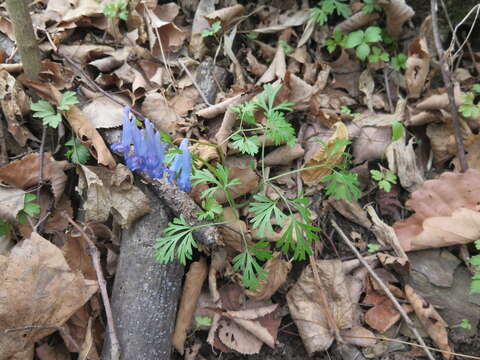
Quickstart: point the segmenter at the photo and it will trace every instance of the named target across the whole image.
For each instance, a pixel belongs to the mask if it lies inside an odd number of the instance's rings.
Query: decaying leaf
[[[447,360],[453,359],[453,354],[448,354],[452,352],[452,348],[449,343],[448,336],[448,324],[445,322],[432,305],[416,293],[410,285],[405,285],[405,293],[408,300],[413,307],[424,328],[430,337],[438,347],[440,349],[446,351],[442,353],[444,359]]]
[[[90,280],[97,280],[97,275],[93,265],[91,254],[90,254],[86,245],[85,240],[81,234],[77,232],[69,232],[66,239],[62,250],[66,261],[72,270],[81,272],[85,279]]]
[[[347,146],[340,146],[335,154],[331,154],[336,144],[337,139],[344,140],[348,140],[348,130],[342,122],[338,122],[334,125],[335,129],[335,132],[326,143],[326,147],[320,146],[318,150],[310,159],[306,159],[304,167],[322,165],[326,166],[302,171],[302,180],[309,185],[321,183],[322,178],[330,174],[332,167],[341,163],[343,156],[341,155]]]
[[[297,143],[293,146],[289,146],[285,145],[277,148],[265,156],[264,162],[265,166],[286,165],[299,158],[303,156],[305,152],[300,144]]]
[[[25,191],[15,188],[11,188],[0,186],[0,219],[5,220],[11,221],[15,221],[17,216],[18,212],[24,208]]]
[[[0,168],[0,181],[5,184],[26,190],[38,184],[40,169],[40,155],[37,153],[31,153]],[[67,179],[64,171],[74,166],[67,161],[56,161],[52,156],[50,152],[43,154],[43,180],[51,185],[54,197],[58,201],[63,194]]]
[[[185,341],[187,336],[187,331],[193,318],[197,304],[202,288],[204,282],[207,276],[208,268],[205,258],[201,258],[200,260],[192,263],[186,277],[178,310],[177,315],[174,332],[172,336],[172,344],[182,356],[184,352]]]
[[[86,302],[98,289],[96,282],[87,280],[78,272],[73,272],[69,267],[62,254],[61,250],[36,233],[32,233],[31,237],[16,245],[12,250],[8,258],[0,255],[0,268],[3,269],[0,292],[0,330],[30,326],[62,326],[73,313]],[[56,330],[51,328],[41,328],[7,333],[0,337],[1,359],[9,359],[17,353],[27,349],[39,340]]]
[[[405,0],[379,0],[378,3],[384,10],[387,18],[387,30],[389,34],[397,38],[401,33],[403,24],[414,16],[415,12],[410,6],[408,6]]]
[[[408,58],[406,62],[405,81],[409,97],[415,99],[421,96],[430,68],[430,56],[425,38],[420,38],[412,41],[409,46],[408,53]]]
[[[353,146],[354,164],[359,164],[365,161],[372,161],[384,158],[386,149],[391,142],[392,132],[391,127],[379,127],[367,126],[361,128],[358,136],[353,139]]]
[[[132,184],[133,177],[129,169],[119,163],[116,168],[112,171],[102,167],[86,166],[81,166],[77,168],[80,175],[78,189],[81,194],[84,193],[87,199],[84,204],[85,216],[85,222],[102,222],[106,221],[111,213],[116,221],[123,227],[128,227],[136,220],[150,211],[149,204],[149,200],[141,190]]]
[[[251,161],[254,161],[254,158],[246,156],[241,156],[237,157],[230,157],[225,160],[225,164],[229,167],[230,174],[228,178],[232,179],[239,178],[242,184],[230,186],[230,190],[234,199],[251,192],[258,187],[258,176],[251,166]],[[223,190],[219,190],[215,192],[214,196],[218,203],[225,203],[227,200]]]
[[[229,207],[223,208],[223,221],[227,222],[229,226],[227,227],[220,227],[219,232],[222,238],[224,244],[239,252],[242,252],[244,244],[240,232],[247,232],[247,226],[245,221],[237,219],[237,217],[233,209]],[[231,230],[231,228],[235,230]]]
[[[311,354],[318,351],[324,351],[328,349],[332,343],[334,339],[331,329],[329,329],[326,315],[326,311],[320,301],[318,282],[315,281],[311,267],[307,265],[297,282],[287,294],[287,300],[292,318],[296,324],[303,342],[308,353]],[[354,327],[354,306],[351,302],[341,261],[333,260],[325,260],[323,261],[317,261],[317,265],[330,308],[333,314],[336,325],[340,330]]]
[[[291,263],[286,261],[282,259],[281,253],[277,253],[270,259],[265,263],[264,268],[267,272],[267,280],[260,279],[260,283],[254,291],[247,291],[246,294],[251,298],[258,301],[261,300],[266,300],[270,299],[273,294],[283,285],[291,268]]]
[[[403,249],[407,251],[469,243],[480,238],[480,215],[479,211],[480,195],[480,171],[471,169],[464,173],[457,173],[445,172],[438,179],[426,181],[421,188],[411,194],[411,198],[406,202],[407,206],[414,210],[415,214],[404,220],[398,221],[393,226]]]
[[[29,114],[30,100],[16,80],[16,79],[5,70],[0,70],[0,106],[7,122],[8,130],[20,146],[25,146],[28,139],[36,139],[22,123],[25,122],[23,118]]]

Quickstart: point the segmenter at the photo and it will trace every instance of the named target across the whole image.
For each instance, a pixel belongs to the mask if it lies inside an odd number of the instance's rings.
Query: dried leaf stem
[[[96,247],[93,242],[83,230],[66,212],[62,212],[62,216],[84,237],[96,272],[97,278],[101,293],[106,315],[108,326],[108,332],[111,345],[111,359],[116,360],[120,359],[120,345],[116,333],[110,303],[106,286],[106,283],[101,266],[100,259],[100,255]]]
[[[361,264],[365,267],[372,277],[379,285],[387,296],[392,302],[395,307],[402,317],[407,325],[413,333],[421,346],[430,360],[435,360],[412,321],[406,312],[401,306],[395,297],[392,293],[384,283],[382,279],[378,276],[372,268],[365,260],[357,249],[334,220],[331,220],[331,223],[342,239],[354,253],[359,260]]]
[[[438,26],[438,15],[437,17],[438,4],[437,0],[431,0],[431,7],[432,25],[435,45],[438,53],[442,76],[447,92],[449,100],[451,114],[452,116],[452,124],[454,129],[454,133],[457,146],[457,155],[459,159],[461,170],[461,172],[465,172],[468,168],[461,130],[459,112],[455,100],[453,84],[451,79],[449,66],[446,60],[446,54],[443,49]]]

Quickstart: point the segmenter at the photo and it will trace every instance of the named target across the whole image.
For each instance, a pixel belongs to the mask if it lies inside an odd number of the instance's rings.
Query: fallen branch
[[[435,360],[412,321],[406,312],[401,306],[395,297],[392,293],[384,283],[382,279],[378,276],[372,268],[365,260],[357,249],[334,220],[331,220],[331,223],[342,239],[354,253],[361,263],[367,270],[372,277],[379,285],[387,296],[392,302],[395,307],[402,317],[407,325],[413,333],[421,346],[430,360]]]

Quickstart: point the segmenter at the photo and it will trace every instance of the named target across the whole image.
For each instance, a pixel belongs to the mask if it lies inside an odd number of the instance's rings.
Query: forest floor
[[[152,210],[154,200],[143,184],[157,185],[156,195],[168,206],[169,224],[147,250],[156,263],[179,262],[186,267],[175,323],[165,324],[175,332],[166,342],[172,359],[418,359],[480,359],[480,25],[476,24],[480,4],[460,10],[439,0],[437,18],[431,16],[430,2],[402,0],[280,0],[264,1],[205,0],[36,0],[29,7],[43,62],[33,81],[15,41],[16,33],[5,4],[0,4],[0,269],[0,359],[101,359],[105,340],[115,348],[115,336],[108,328],[111,296],[125,232]],[[120,333],[120,349],[128,345]]]

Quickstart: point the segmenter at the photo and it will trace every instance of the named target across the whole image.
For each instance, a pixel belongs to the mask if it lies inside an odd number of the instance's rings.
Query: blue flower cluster
[[[155,130],[152,123],[147,119],[145,121],[145,129],[139,129],[136,124],[136,119],[132,115],[129,107],[125,107],[123,115],[123,129],[121,142],[115,143],[111,145],[111,150],[123,153],[127,167],[133,171],[138,170],[145,171],[153,178],[162,178],[165,172],[168,180],[171,184],[175,179],[179,189],[183,191],[191,191],[191,155],[188,149],[188,138],[183,139],[179,148],[182,152],[176,154],[170,168],[165,167],[164,163],[165,159],[165,154],[168,144],[162,141],[159,132]]]

